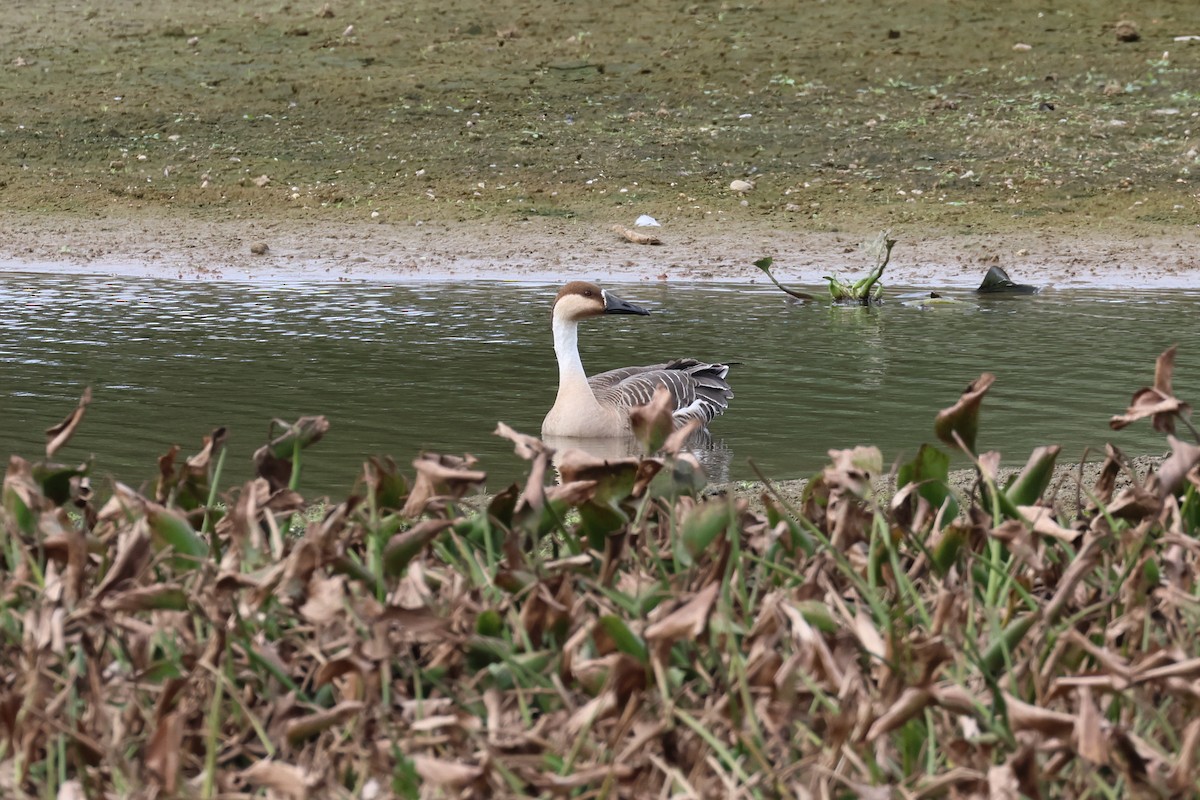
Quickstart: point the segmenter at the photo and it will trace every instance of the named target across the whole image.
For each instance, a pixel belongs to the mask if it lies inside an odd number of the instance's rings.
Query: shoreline
[[[651,230],[665,242],[660,246],[640,246],[622,240],[608,228],[613,222],[535,218],[519,221],[390,223],[284,220],[199,220],[185,216],[143,215],[95,220],[76,215],[5,214],[6,230],[0,234],[0,273],[99,275],[205,281],[257,282],[397,282],[512,281],[553,284],[572,278],[628,282],[766,283],[754,260],[772,255],[776,277],[791,286],[823,288],[822,275],[865,273],[873,263],[861,250],[879,231],[809,232],[777,227],[773,219],[707,222],[668,222]],[[977,234],[921,230],[917,227],[892,232],[898,243],[884,277],[885,286],[974,290],[990,266],[1003,266],[1014,280],[1050,290],[1097,289],[1163,291],[1200,288],[1200,236],[1170,237],[1164,232],[1123,237],[1114,234],[1038,231]]]

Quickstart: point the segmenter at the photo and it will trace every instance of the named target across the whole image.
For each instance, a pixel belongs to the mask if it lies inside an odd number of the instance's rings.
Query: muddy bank
[[[636,279],[746,279],[753,258],[774,255],[782,277],[811,283],[855,246],[887,227],[901,238],[892,280],[917,284],[974,281],[983,266],[997,262],[1030,282],[1050,284],[1193,286],[1200,206],[1194,181],[1200,143],[1195,133],[1200,44],[1175,38],[1198,33],[1191,2],[1169,0],[1121,16],[1100,0],[1070,0],[1051,9],[1034,2],[896,3],[883,13],[872,3],[619,3],[603,8],[532,0],[493,8],[464,0],[407,2],[403,8],[341,2],[264,5],[217,0],[193,7],[162,1],[86,9],[60,0],[34,0],[0,18],[0,36],[10,44],[0,67],[0,257],[8,269],[127,271],[189,277],[285,279],[299,275],[383,279],[492,276],[556,280],[568,274]],[[661,219],[666,246],[650,250],[616,242],[606,228],[643,212]]]
[[[539,218],[512,221],[333,224],[251,219],[188,221],[152,215],[80,219],[77,215],[8,214],[0,238],[0,270],[150,276],[205,280],[287,281],[291,280],[452,281],[481,279],[559,282],[571,278],[631,281],[758,281],[764,278],[751,262],[768,254],[775,258],[774,272],[784,281],[820,289],[823,274],[865,272],[874,261],[859,250],[875,231],[828,233],[772,229],[770,222],[688,222],[662,218],[663,227],[652,229],[664,244],[644,247],[622,240],[603,223]],[[1037,230],[986,234],[950,234],[910,229],[892,229],[899,240],[884,280],[890,286],[974,289],[990,266],[1001,265],[1017,280],[1050,289],[1074,287],[1172,289],[1200,287],[1200,251],[1190,239],[1155,237],[1127,238],[1098,232],[1081,239],[1073,232]],[[613,215],[611,219],[629,226],[633,219]]]
[[[1100,474],[1102,459],[1083,462],[1059,463],[1056,467],[1043,501],[1067,519],[1071,519],[1085,506]],[[740,482],[709,485],[705,491],[710,494],[728,494],[746,498],[753,508],[762,509],[764,493],[797,510],[802,508],[803,492],[809,480],[801,479],[773,481],[768,485],[761,482]],[[1146,455],[1129,458],[1129,469],[1119,475],[1114,496],[1135,481],[1141,483],[1163,463],[1163,455]],[[954,470],[950,474],[950,485],[958,495],[961,502],[978,492],[978,474],[973,470]],[[891,475],[882,477],[875,482],[875,490],[882,499],[889,501],[895,490],[895,478]],[[1020,469],[1004,468],[999,471],[999,484],[1003,487]]]

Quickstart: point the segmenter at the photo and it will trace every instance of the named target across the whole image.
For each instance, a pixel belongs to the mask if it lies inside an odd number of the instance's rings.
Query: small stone
[[[261,242],[255,242],[250,247],[250,252],[254,255],[264,255],[268,253],[269,249],[268,244]]]
[[[1140,40],[1140,34],[1135,23],[1130,20],[1121,20],[1116,23],[1114,27],[1114,31],[1116,38],[1119,42],[1135,42]]]
[[[1015,51],[1028,51],[1032,50],[1032,46],[1026,43],[1019,43],[1014,44],[1012,49]]]
[[[335,14],[330,4],[326,2],[316,13],[317,18],[333,18]]]
[[[754,183],[745,180],[735,179],[729,185],[729,189],[738,193],[745,193],[754,189]]]
[[[270,179],[267,175],[263,174],[253,180],[254,183],[257,187],[262,188],[266,187],[270,183]]]

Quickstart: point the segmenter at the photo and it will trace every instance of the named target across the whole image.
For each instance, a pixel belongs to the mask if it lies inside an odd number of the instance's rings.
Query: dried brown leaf
[[[868,731],[865,738],[868,743],[874,741],[883,735],[897,728],[924,710],[932,702],[933,694],[929,689],[924,687],[908,687],[886,711],[877,718]]]
[[[532,460],[551,449],[541,440],[536,437],[525,434],[519,433],[503,422],[498,422],[497,427],[493,434],[509,440],[514,443],[514,452],[524,460]]]
[[[1187,726],[1181,741],[1177,762],[1168,778],[1170,787],[1177,792],[1182,792],[1195,789],[1197,747],[1200,746],[1200,719],[1192,719]]]
[[[979,410],[984,397],[996,378],[992,373],[983,373],[965,389],[958,401],[952,406],[942,410],[937,414],[934,425],[935,433],[940,440],[951,446],[957,446],[956,433],[968,451],[974,452],[978,427]]]
[[[394,628],[400,641],[426,643],[443,642],[447,640],[447,633],[450,627],[450,620],[435,613],[427,608],[403,608],[389,605],[374,621]]]
[[[661,447],[661,452],[671,456],[677,456],[687,446],[693,435],[702,429],[702,421],[693,417],[677,428],[666,438]]]
[[[464,763],[460,761],[453,761],[421,755],[413,755],[411,759],[417,773],[422,780],[439,787],[460,789],[481,779],[485,773],[482,766]]]
[[[326,625],[342,617],[346,611],[345,579],[340,576],[324,576],[315,571],[309,579],[307,590],[307,599],[299,609],[302,616],[309,621],[318,625]]]
[[[1049,709],[1027,703],[1011,695],[1005,695],[1009,716],[1009,722],[1014,731],[1032,731],[1048,736],[1067,738],[1073,734],[1076,724],[1076,718],[1070,714]]]
[[[1080,756],[1093,764],[1104,766],[1108,763],[1108,752],[1107,741],[1103,731],[1101,714],[1095,703],[1091,690],[1085,686],[1078,689],[1079,705],[1074,734],[1075,746]]]
[[[167,794],[176,793],[179,783],[179,772],[181,761],[181,748],[184,731],[184,720],[181,711],[167,713],[161,716],[147,745],[145,760],[146,766],[158,783]]]
[[[81,422],[88,406],[92,399],[92,395],[90,385],[84,391],[75,409],[61,422],[49,428],[45,432],[47,437],[46,454],[47,459],[52,458],[57,451],[68,442]]]
[[[851,449],[831,450],[827,452],[832,462],[823,470],[823,476],[829,485],[846,489],[857,497],[865,497],[871,485],[871,478],[883,472],[883,457],[880,450],[873,446],[857,446]]]
[[[246,782],[255,787],[268,789],[281,795],[288,800],[306,800],[312,787],[312,779],[305,770],[297,766],[269,759],[265,759],[256,762],[239,774]]]
[[[149,562],[152,552],[151,537],[144,519],[139,519],[134,525],[120,533],[117,540],[116,555],[104,577],[93,592],[93,596],[98,598],[120,587],[140,574]]]
[[[1135,392],[1125,414],[1112,417],[1109,424],[1115,431],[1143,418],[1151,417],[1153,430],[1163,433],[1174,434],[1174,415],[1190,415],[1191,407],[1174,396],[1172,388],[1172,378],[1177,347],[1173,345],[1163,352],[1156,361],[1154,384],[1152,387],[1144,387]]]
[[[268,443],[257,450],[253,456],[257,476],[267,480],[273,491],[287,487],[293,471],[292,459],[297,447],[303,449],[319,441],[329,429],[330,425],[325,416],[306,416],[290,424],[278,419],[272,420],[268,435],[274,437]]]
[[[1109,443],[1106,447],[1106,458],[1101,468],[1092,492],[1098,502],[1102,504],[1110,501],[1116,485],[1116,480],[1122,469],[1127,463],[1125,456],[1117,447]]]
[[[213,430],[211,435],[203,437],[202,449],[194,455],[187,458],[185,464],[189,471],[199,475],[205,475],[210,466],[228,437],[228,429],[222,426]]]
[[[666,386],[660,385],[656,389],[650,402],[630,409],[629,414],[632,432],[648,453],[655,453],[661,448],[675,429],[674,413],[674,399],[670,391]]]
[[[471,456],[461,457],[431,453],[424,453],[411,463],[417,471],[417,476],[402,513],[406,517],[416,517],[425,511],[441,508],[446,501],[458,500],[472,490],[477,490],[486,479],[486,472],[470,469],[477,461]]]
[[[647,627],[644,633],[646,639],[662,643],[672,643],[685,637],[696,639],[701,635],[706,626],[721,585],[714,581],[699,591],[688,601],[666,616]]]
[[[930,798],[940,798],[948,795],[952,797],[968,797],[967,789],[985,781],[988,776],[977,770],[959,766],[951,769],[937,776],[921,782],[914,793],[908,796],[910,800],[926,800]]]
[[[885,641],[867,612],[861,606],[853,616],[852,630],[866,653],[876,660],[884,660],[887,656],[887,647]]]
[[[544,776],[544,785],[558,790],[579,788],[594,785],[599,785],[609,781],[624,781],[634,776],[635,771],[633,767],[620,763],[573,770],[569,775],[562,775],[551,773]]]
[[[617,697],[614,691],[606,689],[579,708],[568,720],[566,728],[571,735],[576,735],[586,727],[590,727],[597,721],[610,715],[618,709]]]
[[[298,718],[289,721],[285,726],[285,736],[291,745],[296,746],[326,730],[342,724],[362,713],[365,707],[364,703],[356,701],[345,701],[333,707]]]
[[[1044,564],[1040,552],[1035,545],[1028,529],[1021,521],[1011,519],[1005,521],[988,532],[990,536],[1005,543],[1008,549],[1025,563],[1039,573],[1044,570]]]
[[[1172,435],[1168,435],[1168,441],[1172,452],[1159,467],[1157,474],[1163,496],[1176,494],[1183,485],[1187,475],[1200,464],[1200,446],[1181,441]]]
[[[1162,506],[1162,500],[1158,493],[1146,487],[1135,485],[1131,485],[1122,490],[1112,502],[1107,505],[1105,509],[1106,513],[1118,519],[1131,520],[1138,520],[1157,514]]]
[[[318,687],[323,686],[345,675],[356,675],[361,679],[374,668],[368,660],[351,655],[347,655],[328,660],[317,670],[313,677],[314,685]]]
[[[1034,533],[1067,542],[1073,542],[1082,535],[1082,531],[1066,528],[1058,524],[1054,517],[1053,509],[1045,506],[1018,506],[1016,510],[1030,523]]]
[[[81,782],[77,780],[70,780],[63,783],[60,787],[56,796],[56,800],[88,800],[88,799]]]
[[[1154,666],[1147,668],[1140,665],[1133,675],[1133,680],[1138,683],[1143,683],[1161,680],[1169,678],[1185,678],[1189,680],[1195,680],[1200,679],[1200,657],[1198,657],[1159,666]]]
[[[642,245],[660,245],[664,243],[656,236],[645,234],[639,232],[618,224],[611,225],[611,230],[623,238],[632,243]]]
[[[541,510],[545,497],[545,483],[554,449],[535,437],[519,433],[500,421],[494,434],[508,439],[514,443],[514,449],[517,455],[532,462],[529,475],[516,507],[518,513],[525,508],[536,512]]]
[[[1083,545],[1072,560],[1063,575],[1058,581],[1053,595],[1043,608],[1043,619],[1047,625],[1055,622],[1060,613],[1067,607],[1080,581],[1087,577],[1099,562],[1108,539],[1107,535],[1090,531],[1085,534]]]
[[[1020,800],[1020,788],[1018,779],[1011,766],[1007,764],[991,766],[987,772],[988,800]]]

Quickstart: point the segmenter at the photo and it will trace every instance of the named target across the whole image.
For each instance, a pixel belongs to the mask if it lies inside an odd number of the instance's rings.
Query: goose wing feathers
[[[705,425],[727,409],[729,401],[734,395],[726,379],[729,367],[724,364],[711,364],[688,358],[661,364],[624,368],[601,373],[589,378],[589,383],[600,404],[629,408],[648,403],[659,385],[667,386],[675,401],[675,417],[682,421],[697,417]]]

